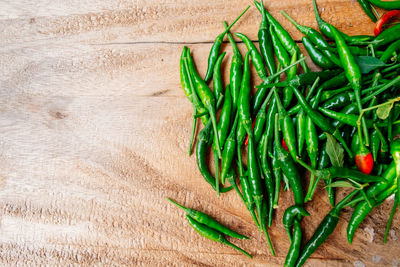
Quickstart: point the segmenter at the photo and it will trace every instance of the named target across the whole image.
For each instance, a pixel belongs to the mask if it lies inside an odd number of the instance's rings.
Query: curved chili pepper
[[[278,122],[278,113],[275,116],[275,140],[274,145],[276,153],[276,159],[280,168],[288,180],[294,196],[295,204],[302,206],[304,203],[304,198],[302,186],[300,177],[296,167],[288,152],[284,150],[280,143],[280,138]]]
[[[298,258],[300,254],[300,249],[302,236],[302,232],[300,223],[298,220],[294,220],[294,226],[293,237],[291,241],[291,245],[285,260],[284,266],[287,267],[294,267]]]
[[[339,221],[339,216],[342,209],[346,204],[358,191],[353,191],[340,202],[329,212],[318,226],[313,235],[304,247],[299,257],[297,262],[296,267],[302,266],[306,261],[319,246],[332,234],[336,227]]]
[[[223,39],[226,33],[230,30],[232,26],[234,26],[237,21],[243,16],[250,7],[249,5],[234,21],[225,31],[217,36],[213,44],[209,54],[208,60],[208,64],[206,74],[204,80],[206,82],[208,82],[211,78],[213,73],[214,67],[218,58],[220,48],[223,41]]]
[[[381,60],[384,62],[387,62],[393,55],[393,53],[399,50],[400,50],[400,40],[398,40],[390,44],[381,56],[380,59]]]
[[[225,177],[227,176],[228,172],[231,168],[231,165],[235,155],[236,149],[236,140],[235,136],[239,118],[237,113],[232,127],[228,137],[227,137],[223,151],[221,169],[221,181],[224,186],[225,182]]]
[[[297,160],[298,155],[297,151],[296,142],[295,130],[292,119],[290,117],[287,113],[282,104],[277,91],[276,88],[273,88],[278,109],[279,117],[281,128],[283,132],[283,136],[290,153],[290,154],[294,160]]]
[[[294,87],[290,87],[293,89],[294,93],[302,107],[307,114],[316,125],[324,131],[329,133],[333,135],[343,146],[346,151],[349,155],[352,158],[352,154],[349,148],[341,135],[320,113],[312,109],[312,108],[301,93]]]
[[[296,219],[300,220],[301,218],[301,216],[310,216],[310,215],[302,206],[294,205],[292,206],[291,206],[285,210],[282,221],[285,229],[286,230],[290,240],[292,240],[291,231],[292,226]]]
[[[249,38],[245,35],[241,33],[235,33],[235,35],[239,37],[245,44],[251,56],[252,62],[256,70],[259,77],[263,80],[267,79],[267,75],[261,54],[259,52],[256,47]]]
[[[198,222],[206,225],[211,228],[216,230],[224,234],[235,238],[242,239],[249,239],[248,237],[240,234],[234,231],[223,225],[207,214],[200,211],[194,209],[188,208],[178,203],[170,198],[167,198],[170,202],[177,206],[185,211],[187,215],[194,219]]]
[[[187,53],[188,57],[189,68],[196,90],[201,101],[209,113],[211,120],[215,136],[217,134],[216,110],[216,101],[214,96],[212,92],[204,81],[196,71],[192,57],[190,55],[190,51],[189,48]],[[222,158],[220,145],[218,139],[216,139],[216,147],[219,158]]]
[[[243,59],[241,54],[233,37],[229,31],[227,33],[229,41],[232,47],[233,53],[230,70],[230,81],[232,100],[234,109],[237,109],[237,101],[238,101],[241,84],[241,82],[243,74]],[[224,25],[227,30],[228,26],[225,21],[224,21]]]
[[[196,162],[198,166],[200,172],[204,179],[212,186],[215,191],[217,187],[214,178],[211,174],[208,168],[206,161],[206,157],[208,149],[211,144],[212,136],[211,119],[204,128],[199,132],[196,147]],[[233,188],[231,187],[227,187],[229,188],[221,188],[220,192],[224,193],[229,191]]]
[[[369,0],[358,0],[359,3],[362,8],[368,17],[374,22],[378,21],[373,11],[372,10],[371,4],[367,1]]]
[[[242,249],[231,243],[219,232],[203,224],[198,222],[190,216],[188,214],[186,217],[188,222],[192,227],[194,229],[202,236],[213,241],[221,243],[229,246],[242,253],[250,258],[252,258],[252,256],[248,253]]]
[[[377,49],[385,45],[392,43],[392,42],[397,40],[399,35],[400,35],[400,24],[397,24],[393,26],[389,28],[388,28],[381,33],[377,36],[375,38],[371,43],[372,43],[375,49]]]
[[[351,244],[354,236],[354,234],[358,227],[365,218],[373,209],[373,208],[377,206],[387,198],[395,192],[397,186],[396,182],[395,184],[381,194],[376,201],[373,199],[369,199],[370,204],[366,201],[359,202],[356,206],[353,212],[352,216],[349,221],[347,229],[347,238],[349,243]]]
[[[330,69],[333,68],[334,64],[321,52],[323,51],[318,50],[314,45],[308,38],[304,36],[302,39],[303,44],[311,59],[314,63],[322,68],[326,69]]]
[[[333,53],[329,50],[331,49],[328,43],[321,34],[316,30],[310,27],[304,26],[299,24],[293,19],[286,13],[286,12],[282,11],[281,12],[299,31],[308,37],[312,44],[314,44],[317,48],[321,49],[322,54],[328,58],[331,62],[340,67],[341,67],[341,63],[338,57]]]
[[[223,96],[223,85],[221,73],[221,65],[225,55],[226,55],[226,52],[222,52],[218,57],[214,67],[212,79],[213,81],[213,87],[215,98],[217,101],[217,110],[218,108]]]
[[[250,138],[253,138],[252,119],[251,120],[250,105],[251,80],[251,75],[249,63],[249,57],[251,52],[249,50],[246,54],[244,61],[244,66],[243,75],[240,92],[238,102],[238,110],[240,121],[240,125],[242,125],[245,129]]]
[[[373,5],[386,10],[400,9],[400,1],[391,1],[373,0],[367,0]]]
[[[231,121],[232,102],[230,86],[228,85],[226,86],[224,100],[220,115],[219,120],[217,127],[218,138],[219,140],[220,146],[222,146],[223,147],[228,134]]]
[[[274,74],[276,68],[273,50],[271,38],[268,28],[268,21],[266,16],[264,7],[263,0],[261,0],[262,12],[261,10],[262,20],[259,29],[258,34],[259,44],[260,50],[268,69],[270,74]]]

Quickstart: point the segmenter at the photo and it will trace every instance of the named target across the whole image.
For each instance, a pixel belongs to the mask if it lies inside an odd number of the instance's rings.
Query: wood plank
[[[259,265],[282,266],[290,243],[280,221],[285,208],[292,204],[291,192],[282,192],[279,209],[270,233],[277,252],[277,258],[270,255],[264,238],[257,230],[244,206],[233,191],[218,197],[203,180],[198,172],[194,157],[187,156],[192,110],[179,85],[178,60],[184,42],[188,42],[200,73],[205,73],[209,43],[221,29],[221,19],[232,20],[249,1],[134,1],[72,1],[58,2],[41,0],[34,2],[2,3],[0,14],[0,217],[0,265],[20,265],[194,265],[198,266],[219,265]],[[400,251],[397,240],[400,224],[396,216],[388,244],[382,245],[384,226],[392,201],[388,200],[362,224],[352,245],[347,244],[345,235],[346,223],[350,217],[350,210],[343,213],[343,219],[330,239],[315,252],[307,264],[311,266],[350,266],[360,261],[368,266],[396,265]],[[183,213],[165,200],[170,197],[188,206],[205,211],[234,229],[252,238],[246,241],[233,241],[255,256],[251,261],[230,248],[203,239],[186,224]],[[356,2],[318,1],[320,6],[334,13],[328,20],[337,18],[338,26],[349,33],[368,33],[369,22],[361,13]],[[300,36],[278,13],[283,8],[301,23],[314,25],[310,1],[273,1],[266,6],[299,41]],[[329,207],[323,188],[319,188],[315,200],[306,206],[313,216],[303,219],[304,237],[309,238]],[[259,21],[259,14],[252,8],[237,28],[255,40]],[[230,46],[223,44],[228,56],[223,68],[229,68]],[[351,19],[360,29],[349,26]],[[260,81],[253,72],[255,83]],[[349,5],[354,9],[350,15]]]

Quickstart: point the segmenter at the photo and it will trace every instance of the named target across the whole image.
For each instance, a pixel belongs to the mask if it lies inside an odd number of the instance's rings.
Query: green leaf
[[[344,150],[342,147],[331,134],[327,133],[325,133],[327,137],[326,151],[328,155],[333,166],[338,167],[343,167],[344,161]]]
[[[328,187],[326,188],[331,187],[336,187],[349,188],[358,189],[352,185],[352,183],[345,181],[337,181],[332,183],[331,183],[325,187]]]
[[[376,111],[377,116],[381,119],[384,120],[389,116],[389,114],[393,107],[394,103],[392,101],[378,108]]]
[[[369,73],[371,71],[376,69],[380,67],[388,66],[391,64],[385,64],[384,62],[377,58],[370,56],[359,56],[355,57],[356,62],[358,65],[362,73],[365,74]]]

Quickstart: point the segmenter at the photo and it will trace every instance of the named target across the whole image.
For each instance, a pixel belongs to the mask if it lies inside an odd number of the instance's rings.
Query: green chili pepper
[[[321,52],[323,51],[318,50],[310,40],[306,37],[302,37],[302,41],[304,46],[313,62],[317,65],[325,69],[329,69],[333,68],[334,64]]]
[[[224,146],[228,133],[230,125],[231,114],[232,108],[232,102],[230,86],[228,84],[225,90],[225,91],[225,93],[224,102],[221,111],[218,124],[217,126],[217,130],[220,146]]]
[[[243,74],[243,59],[239,49],[238,49],[237,45],[230,32],[228,31],[227,35],[230,42],[233,50],[233,54],[231,63],[230,72],[230,78],[231,94],[232,98],[233,106],[236,111],[237,108],[237,101],[238,101],[241,84],[241,82]],[[224,25],[226,29],[228,28],[227,24],[228,23],[224,22]]]
[[[400,40],[397,40],[389,45],[384,52],[380,58],[383,62],[387,62],[393,55],[393,53],[399,50],[400,50]]]
[[[274,192],[274,203],[273,207],[274,209],[278,208],[278,204],[280,192],[280,186],[282,178],[282,172],[278,162],[278,154],[276,149],[274,145],[273,152],[273,156],[271,159],[271,163],[274,176],[275,179],[274,180],[275,187]]]
[[[272,42],[275,53],[279,63],[284,67],[288,66],[290,63],[290,59],[289,55],[284,46],[280,41],[278,37],[276,31],[275,33],[275,28],[271,25],[270,24],[269,30],[271,37]]]
[[[358,0],[359,3],[362,8],[368,17],[374,22],[378,21],[375,15],[372,10],[371,4],[367,1],[369,0]]]
[[[267,158],[267,153],[268,141],[266,138],[263,144],[263,146],[261,165],[264,176],[264,179],[267,191],[268,199],[268,226],[270,227],[272,224],[273,209],[274,203],[274,186],[273,181],[272,174]]]
[[[369,203],[366,201],[359,202],[356,206],[353,212],[352,216],[349,221],[347,229],[347,238],[349,243],[351,244],[354,236],[354,234],[358,227],[365,218],[373,209],[373,208],[377,206],[384,201],[384,200],[395,192],[397,186],[397,182],[390,187],[390,188],[386,190],[380,195],[376,201],[373,199],[369,199]],[[372,205],[370,205],[371,202]]]
[[[291,231],[292,226],[296,219],[301,219],[301,216],[310,216],[310,214],[301,206],[300,206],[295,205],[291,206],[285,210],[282,221],[283,221],[283,225],[285,229],[286,230],[290,240],[292,240]]]
[[[342,178],[351,179],[357,182],[364,183],[374,182],[378,182],[382,181],[382,178],[378,176],[374,176],[365,174],[357,170],[350,169],[342,167],[331,167],[329,168],[315,171],[315,175],[320,177],[325,180],[326,179],[334,178],[338,177]]]
[[[319,225],[310,239],[306,244],[303,249],[297,261],[296,267],[302,266],[305,262],[311,255],[333,232],[337,225],[339,221],[339,216],[342,209],[346,204],[358,191],[353,191],[340,202],[327,214],[323,220]]]
[[[329,133],[335,137],[343,146],[346,151],[349,155],[352,158],[352,154],[349,148],[345,142],[339,131],[336,130],[320,113],[314,110],[306,100],[302,94],[294,87],[291,87],[293,90],[299,102],[304,110],[314,123],[320,128],[324,131]]]
[[[221,181],[224,186],[225,183],[225,178],[231,168],[231,165],[235,155],[236,147],[236,138],[235,138],[237,126],[239,118],[237,113],[232,127],[228,137],[227,138],[225,142],[223,153],[221,169]]]
[[[256,143],[257,144],[260,140],[264,131],[264,127],[267,117],[267,106],[269,102],[272,95],[273,91],[270,91],[269,95],[267,97],[264,101],[264,102],[259,111],[257,114],[253,132],[254,132],[254,139]]]
[[[358,117],[357,115],[350,114],[346,114],[328,109],[320,107],[318,110],[322,113],[328,117],[336,120],[339,122],[355,127],[357,127],[357,123]],[[367,128],[372,128],[373,126],[373,121],[369,120],[366,120],[365,119]]]
[[[297,205],[304,205],[304,200],[303,191],[300,177],[296,167],[288,152],[283,148],[280,142],[279,128],[278,123],[278,113],[275,116],[275,139],[274,146],[277,154],[275,159],[278,161],[278,165],[282,171],[287,178],[291,188],[293,192],[295,203]]]
[[[249,239],[249,238],[234,231],[223,225],[207,214],[200,211],[185,207],[182,205],[176,202],[170,198],[168,198],[169,201],[180,208],[184,210],[187,214],[189,216],[194,219],[198,222],[203,224],[224,234],[235,238],[242,239]]]
[[[213,241],[221,243],[229,246],[242,253],[250,258],[252,258],[252,256],[248,253],[242,249],[231,243],[219,232],[201,223],[200,223],[191,217],[191,216],[187,215],[186,217],[188,221],[188,222],[198,233],[204,237]]]
[[[300,254],[300,249],[302,236],[302,232],[301,228],[300,223],[298,220],[294,220],[294,229],[292,241],[284,264],[285,267],[294,267],[298,258]]]
[[[213,73],[214,67],[218,58],[220,48],[223,41],[223,39],[225,35],[230,29],[244,14],[250,7],[249,5],[234,21],[224,32],[217,36],[213,44],[209,54],[208,61],[208,65],[205,78],[204,79],[205,82],[208,82],[211,78]]]
[[[199,132],[196,147],[196,162],[198,166],[200,172],[204,179],[212,186],[215,191],[217,187],[215,183],[215,179],[214,178],[211,174],[208,168],[206,161],[207,150],[211,144],[212,137],[211,126],[211,120],[210,120],[205,127]],[[233,187],[230,187],[226,188],[221,188],[220,192],[226,192],[230,191]]]
[[[371,134],[371,152],[375,163],[376,162],[377,162],[378,153],[380,146],[381,142],[380,141],[380,137],[379,139],[378,134],[376,130],[373,130]]]
[[[392,210],[391,212],[388,220],[386,229],[383,241],[384,245],[385,244],[387,240],[387,238],[390,228],[395,212],[397,209],[399,202],[398,197],[396,197],[393,204]]]
[[[251,56],[252,62],[260,78],[263,80],[267,79],[267,75],[263,61],[261,54],[259,52],[256,47],[249,38],[245,35],[241,33],[236,33],[235,35],[239,37],[245,44]]]
[[[283,136],[288,148],[291,155],[294,160],[297,160],[298,154],[297,155],[296,141],[295,130],[292,119],[287,114],[287,113],[282,104],[277,91],[276,88],[273,88],[274,94],[275,92],[275,97],[277,104],[279,115],[280,125],[283,132]]]
[[[194,82],[194,85],[201,101],[204,105],[208,112],[209,112],[212,123],[214,134],[217,135],[217,131],[216,112],[215,107],[216,109],[216,101],[214,96],[212,92],[204,81],[196,71],[192,57],[190,56],[190,52],[189,48],[187,53],[188,57],[189,68],[192,78]],[[219,158],[222,158],[220,145],[218,139],[216,139],[216,147]]]
[[[283,105],[285,108],[289,106],[291,101],[293,97],[293,93],[290,87],[285,87],[283,90]],[[292,66],[294,67],[290,68],[287,74],[287,79],[291,80],[292,79],[296,76],[297,71],[297,67],[296,66]],[[297,52],[295,52],[292,56],[290,63],[291,65],[295,63],[297,58]]]
[[[326,150],[326,142],[325,142],[323,147],[320,151],[318,166],[318,169],[324,169],[328,167],[330,163],[329,155],[328,154]],[[325,187],[327,191],[328,197],[331,204],[333,207],[335,204],[335,189],[336,188],[327,186],[332,183],[332,179],[331,177],[327,179],[324,179]],[[315,188],[312,193],[312,195],[314,194],[315,190]]]
[[[397,24],[393,26],[389,28],[388,28],[380,34],[371,42],[373,45],[375,49],[377,49],[381,47],[391,43],[398,40],[398,37],[400,33],[400,24]]]
[[[400,175],[400,139],[395,139],[397,140],[392,141],[390,145],[390,152],[392,156],[396,166],[396,181],[399,179]],[[400,185],[399,182],[397,186],[397,190],[396,194],[399,199],[400,195]]]
[[[261,0],[262,10],[261,12],[262,18],[258,33],[259,44],[260,50],[268,69],[270,74],[274,74],[276,68],[273,50],[271,38],[268,28],[268,21],[266,17],[263,1],[264,0]]]
[[[250,110],[250,103],[251,81],[251,76],[249,64],[249,60],[250,52],[248,52],[245,57],[244,64],[244,68],[242,82],[238,102],[238,111],[240,119],[240,123],[245,129],[250,138],[253,138],[252,120]]]
[[[223,98],[223,85],[221,73],[221,65],[226,52],[223,52],[223,53],[218,56],[220,57],[218,57],[214,67],[213,74],[212,79],[213,77],[213,86],[215,98],[218,101]],[[218,104],[220,103],[217,103],[217,110],[218,108]]]
[[[387,10],[391,10],[400,9],[400,1],[391,1],[373,0],[368,0],[371,4],[380,8]]]

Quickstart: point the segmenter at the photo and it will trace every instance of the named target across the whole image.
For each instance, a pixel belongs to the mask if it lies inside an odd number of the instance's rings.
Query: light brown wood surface
[[[0,2],[0,266],[76,265],[160,266],[282,266],[288,249],[289,241],[280,222],[284,208],[292,204],[291,193],[282,193],[279,210],[270,233],[277,253],[276,257],[270,256],[264,237],[258,232],[247,211],[233,191],[218,198],[198,173],[194,156],[188,157],[187,152],[191,123],[192,107],[182,92],[179,81],[178,62],[183,44],[191,47],[199,72],[204,75],[210,43],[222,29],[222,19],[231,22],[251,1],[209,1],[164,0],[132,1],[115,0],[105,1],[51,1],[47,0],[29,1]],[[313,255],[306,263],[310,266],[398,266],[400,261],[399,222],[396,214],[388,244],[382,245],[384,229],[392,201],[388,200],[370,215],[357,232],[353,245],[347,245],[345,231],[352,210],[346,210],[334,234]],[[168,196],[185,205],[204,211],[236,230],[250,236],[250,241],[233,241],[254,255],[253,259],[246,258],[230,248],[206,240],[189,227],[184,218],[184,213],[165,200]],[[371,34],[372,24],[355,1],[322,1],[318,2],[323,17],[349,34]],[[278,12],[284,10],[300,23],[316,27],[310,0],[266,1],[266,6],[298,41],[302,36]],[[307,240],[330,207],[322,187],[312,203],[306,205],[312,216],[302,221]],[[256,39],[260,16],[254,6],[234,28]],[[230,56],[230,47],[225,43],[224,48]],[[223,63],[226,70],[229,63]]]

